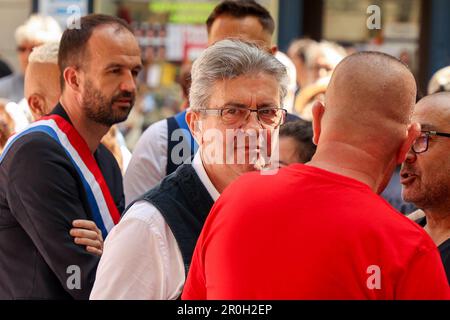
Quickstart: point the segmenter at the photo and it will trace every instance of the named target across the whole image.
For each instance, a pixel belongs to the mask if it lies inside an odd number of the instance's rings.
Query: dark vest
[[[187,276],[195,246],[207,216],[213,206],[214,202],[206,188],[203,184],[191,164],[183,164],[173,173],[165,178],[154,188],[135,201],[135,202],[144,200],[155,206],[161,213],[173,233],[181,252]]]

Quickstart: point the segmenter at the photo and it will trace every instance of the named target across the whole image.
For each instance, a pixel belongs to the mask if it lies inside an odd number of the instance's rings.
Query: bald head
[[[410,124],[413,109],[415,104],[416,86],[414,77],[405,65],[393,57],[381,53],[365,52],[352,55],[344,59],[335,70],[326,93],[325,107],[319,102],[313,107],[314,127],[314,141],[318,146],[317,153],[323,161],[334,163],[335,168],[351,168],[352,172],[364,172],[364,176],[371,176],[369,183],[375,192],[381,192],[389,180],[393,171],[397,165],[403,162],[411,145],[420,133],[419,126]]]
[[[404,178],[402,195],[405,201],[414,203],[419,208],[424,210],[428,214],[436,215],[449,220],[450,196],[450,137],[446,136],[450,133],[450,93],[438,93],[426,97],[419,101],[415,108],[413,116],[413,121],[421,124],[422,131],[435,131],[436,135],[429,133],[428,144],[424,145],[425,139],[419,139],[418,147],[424,147],[425,151],[417,153],[412,150],[408,153],[406,160],[403,165],[402,176]]]
[[[413,119],[421,124],[422,130],[439,131],[450,132],[450,92],[443,92],[427,96],[420,100],[415,107]]]
[[[388,120],[404,124],[408,124],[415,103],[416,91],[416,85],[413,75],[404,64],[395,58],[382,53],[364,52],[352,55],[343,60],[336,68],[327,91],[326,100],[326,105],[332,113],[336,111],[342,118],[352,117],[352,119],[371,123]]]
[[[353,145],[353,146],[379,155],[394,152],[405,137],[407,126],[410,122],[413,109],[415,104],[416,86],[414,77],[405,65],[393,57],[382,53],[366,52],[354,54],[346,58],[339,64],[334,72],[329,86],[326,93],[325,111],[322,122],[322,139],[329,139]],[[385,148],[387,142],[392,149]]]
[[[60,83],[59,85],[60,71],[58,65],[58,60],[59,42],[51,42],[35,48],[34,48],[29,57],[29,64],[25,74],[24,93],[32,112],[34,118],[37,119],[51,111],[51,110],[57,103],[61,94]]]
[[[59,99],[61,92],[59,80],[60,74],[59,68],[57,64],[52,63],[30,62],[27,68],[25,76],[24,93],[34,117],[36,119],[50,112],[57,103]]]

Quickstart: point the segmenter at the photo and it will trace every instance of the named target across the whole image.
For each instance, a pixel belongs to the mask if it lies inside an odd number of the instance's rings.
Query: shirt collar
[[[61,104],[61,103],[58,102],[58,103],[50,113],[50,115],[54,115],[53,114],[61,116],[63,118],[71,124],[73,124],[72,123],[67,113]]]
[[[219,198],[220,194],[214,186],[210,179],[209,178],[203,165],[200,154],[199,150],[195,155],[192,164],[192,166],[203,184],[214,201],[214,202]]]

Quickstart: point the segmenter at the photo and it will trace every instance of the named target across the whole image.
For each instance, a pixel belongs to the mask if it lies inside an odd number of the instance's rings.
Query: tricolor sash
[[[104,239],[108,233],[120,220],[120,215],[112,197],[108,186],[93,155],[90,151],[86,142],[71,124],[59,115],[49,115],[31,124],[22,131],[12,136],[8,141],[0,158],[0,164],[13,144],[24,135],[34,132],[41,132],[47,134],[62,146],[78,173],[84,187],[87,197],[90,210],[94,221],[103,234]]]

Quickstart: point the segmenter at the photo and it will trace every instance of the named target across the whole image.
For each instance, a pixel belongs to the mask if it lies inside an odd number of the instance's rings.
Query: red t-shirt
[[[271,176],[254,173],[242,176],[226,190],[214,206],[207,220],[197,244],[182,298],[187,299],[408,299],[450,299],[450,292],[443,266],[436,246],[422,228],[399,213],[366,185],[353,179],[312,167],[298,164],[281,170],[275,175]]]

